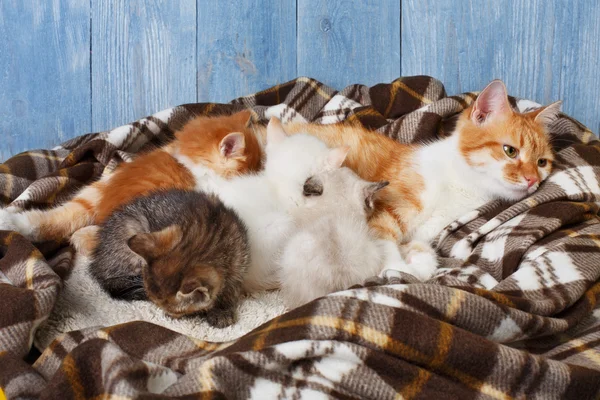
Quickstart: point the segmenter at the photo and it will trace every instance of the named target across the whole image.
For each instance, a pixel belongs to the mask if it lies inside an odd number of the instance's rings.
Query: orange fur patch
[[[102,191],[101,198],[97,207],[95,223],[100,225],[118,207],[131,201],[136,197],[149,194],[153,191],[164,189],[193,189],[195,185],[195,180],[190,171],[165,151],[159,149],[140,156],[132,162],[121,164],[115,171]]]
[[[360,126],[354,126],[347,124],[320,125],[312,124],[288,124],[283,127],[289,134],[306,133],[317,137],[322,140],[330,147],[348,145],[350,150],[343,165],[353,170],[363,179],[374,182],[381,181],[391,182],[378,196],[378,202],[374,213],[369,221],[370,226],[377,231],[381,238],[396,240],[401,240],[401,235],[406,234],[406,221],[422,210],[420,196],[425,186],[422,178],[413,167],[413,157],[419,146],[402,144],[390,138],[377,133],[369,131]]]
[[[553,155],[545,127],[534,119],[538,114],[538,111],[522,114],[511,111],[505,116],[483,125],[478,125],[473,122],[470,117],[473,108],[469,107],[461,115],[457,127],[461,128],[460,149],[465,160],[473,166],[477,164],[474,160],[478,153],[486,153],[496,160],[504,160],[508,161],[503,170],[505,180],[515,183],[523,182],[525,177],[536,177],[538,181],[541,180],[537,164],[539,159],[545,159],[549,162],[545,168],[550,172]],[[512,146],[520,153],[514,160],[509,159],[503,150],[504,145]]]
[[[262,150],[259,142],[249,122],[251,115],[249,111],[241,111],[231,116],[215,117],[198,117],[190,121],[175,135],[180,144],[179,152],[183,155],[188,157],[194,162],[203,163],[223,177],[228,178],[240,174],[257,171],[261,168]],[[222,157],[219,146],[223,138],[233,132],[239,132],[244,135],[245,143],[245,151],[241,156],[229,158]]]

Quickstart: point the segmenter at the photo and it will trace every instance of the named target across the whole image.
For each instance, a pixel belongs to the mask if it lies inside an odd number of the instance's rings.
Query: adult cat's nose
[[[538,177],[536,176],[526,176],[524,177],[528,185],[528,188],[532,187],[534,185],[538,182]]]

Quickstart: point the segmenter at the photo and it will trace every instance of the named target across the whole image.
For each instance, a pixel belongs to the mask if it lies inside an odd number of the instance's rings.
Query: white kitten
[[[383,249],[367,225],[367,217],[373,210],[375,193],[386,186],[388,182],[373,183],[362,180],[347,167],[313,176],[304,184],[305,205],[291,212],[298,231],[289,239],[279,260],[279,274],[284,301],[287,307],[293,308],[335,291],[346,289],[355,284],[362,284],[364,280],[379,273],[383,264]]]
[[[248,292],[278,288],[275,260],[287,238],[296,230],[289,211],[304,203],[303,186],[309,177],[320,172],[339,168],[344,160],[349,148],[345,147],[330,149],[321,141],[313,136],[301,134],[287,136],[279,120],[272,118],[267,128],[267,142],[265,150],[266,158],[265,169],[257,175],[240,176],[228,181],[220,179],[217,183],[216,192],[222,201],[236,211],[247,227],[251,249],[251,264],[245,279],[244,289]]]

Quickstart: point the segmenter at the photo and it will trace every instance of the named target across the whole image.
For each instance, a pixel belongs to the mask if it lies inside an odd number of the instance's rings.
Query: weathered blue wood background
[[[226,101],[302,75],[311,76],[339,89],[351,83],[372,84],[391,80],[402,75],[428,74],[443,80],[449,93],[481,89],[492,78],[504,79],[511,93],[545,103],[563,98],[565,110],[597,132],[600,128],[600,82],[597,78],[600,56],[600,2],[593,0],[571,1],[551,0],[475,0],[467,2],[452,0],[241,0],[1,0],[0,11],[0,161],[26,149],[51,147],[75,135],[109,129],[179,103],[202,101]]]

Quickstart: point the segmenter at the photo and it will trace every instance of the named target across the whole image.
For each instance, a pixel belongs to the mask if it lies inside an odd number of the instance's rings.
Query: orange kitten
[[[344,165],[351,168],[362,178],[369,181],[389,181],[390,185],[379,197],[380,201],[370,223],[384,242],[386,253],[385,269],[393,269],[408,272],[422,280],[429,279],[438,264],[430,243],[449,223],[492,200],[502,198],[516,202],[532,193],[551,172],[553,157],[546,127],[558,116],[560,101],[525,114],[514,112],[509,103],[504,84],[500,81],[493,81],[481,93],[473,104],[461,113],[454,133],[449,137],[427,144],[401,144],[392,139],[357,126],[297,124],[286,125],[286,131],[293,133],[305,132],[316,136],[331,146],[349,145],[351,149]],[[397,245],[402,244],[402,258]]]
[[[129,202],[136,197],[145,195],[157,189],[198,189],[211,190],[211,176],[219,176],[227,178],[261,169],[262,153],[259,141],[250,124],[250,111],[242,111],[230,116],[198,117],[188,123],[179,131],[175,133],[175,140],[165,146],[135,158],[132,162],[120,164],[114,172],[82,190],[69,202],[48,210],[32,210],[16,213],[0,210],[0,228],[14,230],[34,241],[57,240],[67,239],[76,231],[84,227],[101,223],[118,207]],[[93,239],[95,231],[91,230],[81,238]],[[96,246],[88,243],[90,249]]]

